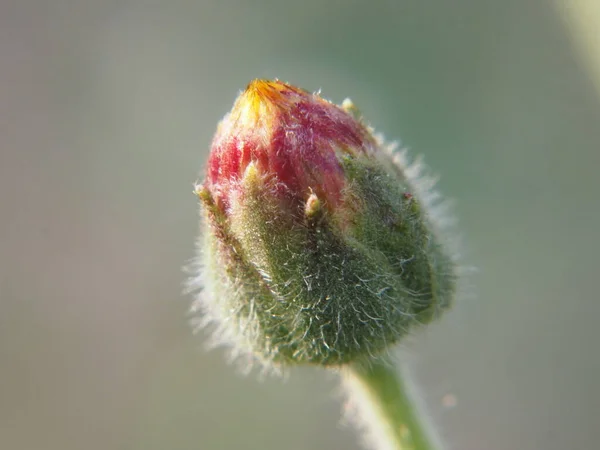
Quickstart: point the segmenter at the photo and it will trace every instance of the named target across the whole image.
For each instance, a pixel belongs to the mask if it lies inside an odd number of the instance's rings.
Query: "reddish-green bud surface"
[[[221,123],[214,139],[209,160],[205,187],[210,191],[221,208],[226,209],[239,187],[239,182],[249,164],[254,163],[261,173],[276,180],[277,195],[300,201],[305,201],[310,189],[333,208],[339,203],[346,180],[342,166],[339,160],[340,152],[356,157],[360,154],[374,154],[376,147],[376,142],[367,129],[346,112],[319,97],[284,83],[254,80],[237,100],[230,115]]]
[[[205,322],[215,326],[217,341],[231,346],[234,355],[268,364],[315,363],[325,365],[337,365],[380,354],[404,336],[415,325],[426,322],[451,303],[455,288],[456,274],[454,259],[441,244],[436,215],[431,207],[432,194],[418,179],[418,168],[405,165],[402,153],[396,154],[373,135],[348,101],[339,106],[291,85],[277,81],[254,80],[238,98],[232,110],[219,125],[213,141],[204,182],[195,189],[202,203],[201,271],[192,283],[203,288],[195,304]]]

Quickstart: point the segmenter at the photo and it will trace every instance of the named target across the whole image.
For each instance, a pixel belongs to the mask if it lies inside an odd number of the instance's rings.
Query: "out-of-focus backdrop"
[[[205,352],[202,337],[190,334],[181,267],[194,253],[198,206],[191,187],[202,169],[215,126],[250,79],[279,77],[340,102],[349,95],[373,124],[390,138],[399,138],[441,175],[440,189],[456,201],[466,263],[480,268],[469,280],[470,291],[445,318],[405,343],[401,356],[417,381],[428,411],[451,450],[597,449],[600,420],[600,379],[598,267],[600,216],[600,13],[594,0],[540,0],[234,1],[74,1],[10,0],[0,3],[0,448],[8,450],[72,450],[357,449],[354,432],[341,426],[336,378],[315,369],[294,370],[287,381],[241,377],[225,361],[221,351]]]

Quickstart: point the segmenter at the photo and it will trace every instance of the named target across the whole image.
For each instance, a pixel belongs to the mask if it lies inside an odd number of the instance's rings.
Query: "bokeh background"
[[[456,202],[466,263],[480,269],[469,280],[469,292],[444,319],[412,337],[400,353],[449,449],[473,450],[598,449],[600,387],[598,266],[600,218],[600,13],[596,0],[277,1],[5,0],[0,3],[0,448],[8,450],[74,450],[357,449],[355,432],[340,425],[340,402],[336,378],[313,368],[294,370],[287,381],[240,376],[225,361],[221,351],[205,352],[203,336],[191,336],[187,314],[190,299],[182,295],[183,264],[193,256],[199,209],[191,188],[203,166],[214,128],[249,79],[280,77],[339,102],[349,95],[378,130],[425,155],[427,163],[441,176],[440,189]]]

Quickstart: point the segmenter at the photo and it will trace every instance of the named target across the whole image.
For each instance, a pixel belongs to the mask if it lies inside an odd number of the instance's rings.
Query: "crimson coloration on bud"
[[[418,177],[418,167],[406,165],[403,153],[394,153],[362,120],[348,100],[340,107],[316,95],[279,81],[254,80],[237,99],[231,112],[222,120],[214,138],[203,183],[197,185],[196,192],[202,203],[202,231],[199,275],[191,282],[202,289],[193,306],[200,311],[203,323],[214,326],[216,343],[230,345],[234,355],[269,366],[303,363],[338,365],[379,355],[409,332],[413,326],[427,322],[451,303],[456,283],[456,263],[442,242],[430,190]]]

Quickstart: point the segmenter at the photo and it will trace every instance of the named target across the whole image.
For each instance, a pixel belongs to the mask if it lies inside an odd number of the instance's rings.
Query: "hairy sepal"
[[[279,194],[277,180],[262,173],[253,163],[248,167],[232,198],[227,221],[219,221],[219,212],[205,202],[207,230],[204,246],[205,271],[216,288],[205,289],[204,296],[215,322],[219,323],[219,338],[232,347],[234,356],[249,356],[263,365],[276,367],[306,363],[333,366],[378,356],[417,325],[428,321],[448,305],[453,294],[455,275],[451,258],[446,256],[437,238],[427,225],[428,220],[416,195],[411,192],[410,180],[398,177],[380,161],[370,158],[344,156],[341,160],[347,178],[342,205],[331,211],[324,202],[309,192],[303,204]]]

